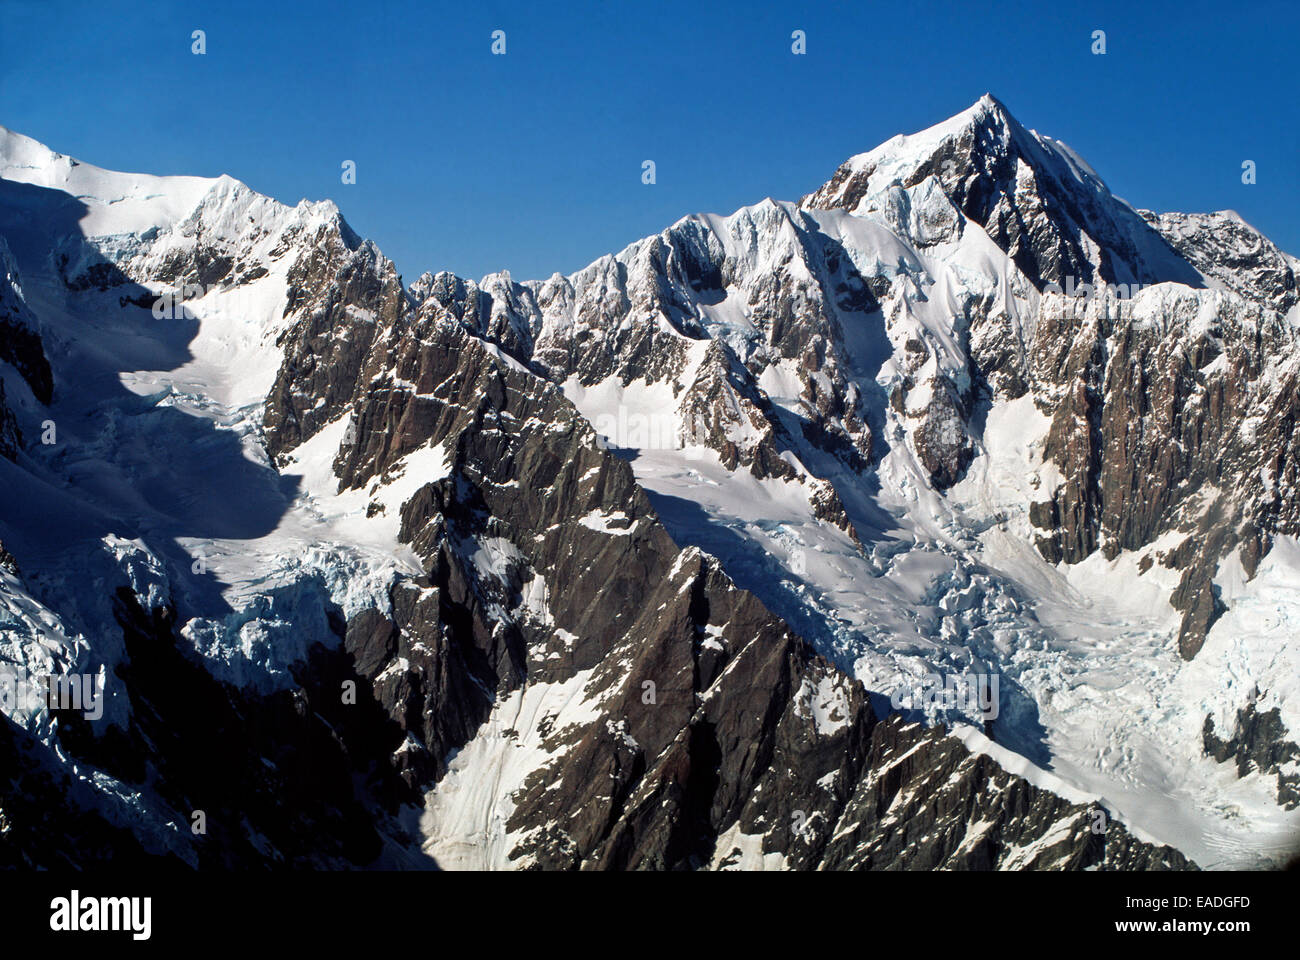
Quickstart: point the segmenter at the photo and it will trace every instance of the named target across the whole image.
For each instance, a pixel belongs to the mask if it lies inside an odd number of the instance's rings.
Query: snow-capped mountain
[[[48,836],[76,836],[79,859],[174,857],[186,863],[575,868],[1162,868],[1277,865],[1293,854],[1300,818],[1300,747],[1296,747],[1300,549],[1295,483],[1300,265],[1232,214],[1158,214],[1131,209],[1066,145],[1026,129],[990,96],[946,122],[850,159],[798,204],[766,200],[728,216],[693,215],[574,274],[537,281],[426,274],[411,284],[327,202],[286,207],[231,179],[159,178],[103,172],[0,129],[0,468],[9,506],[0,516],[0,664],[27,682],[49,674],[97,677],[100,716],[9,697],[0,748],[23,773],[0,792],[0,863],[49,864]],[[992,702],[925,695],[947,678],[995,678]]]

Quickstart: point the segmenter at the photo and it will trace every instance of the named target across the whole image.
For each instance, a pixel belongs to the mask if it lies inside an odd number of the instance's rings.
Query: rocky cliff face
[[[1287,488],[1294,482],[1297,352],[1291,326],[1280,316],[1219,292],[1164,289],[1144,292],[1120,315],[1108,316],[1099,304],[1078,318],[1044,316],[1036,359],[1045,395],[1056,400],[1046,454],[1060,467],[1064,479],[1049,501],[1035,505],[1035,522],[1048,533],[1038,543],[1048,558],[1076,563],[1098,548],[1111,558],[1126,550],[1138,551],[1171,532],[1177,542],[1153,558],[1182,574],[1172,602],[1183,613],[1179,649],[1188,660],[1198,652],[1210,627],[1225,608],[1212,584],[1221,560],[1235,551],[1251,576],[1276,535],[1294,535],[1296,520]]]
[[[48,404],[52,398],[53,384],[51,369],[42,344],[38,323],[23,297],[17,268],[7,243],[0,236],[0,363],[16,373],[36,404]],[[24,444],[17,414],[5,402],[5,379],[0,376],[0,455],[12,460]]]
[[[1257,770],[1276,777],[1278,801],[1291,810],[1300,805],[1300,777],[1293,770],[1300,757],[1300,746],[1287,739],[1288,733],[1277,709],[1260,712],[1253,700],[1246,708],[1239,711],[1229,735],[1226,739],[1219,736],[1212,718],[1207,716],[1204,731],[1205,750],[1221,763],[1235,760],[1240,775],[1244,777]]]

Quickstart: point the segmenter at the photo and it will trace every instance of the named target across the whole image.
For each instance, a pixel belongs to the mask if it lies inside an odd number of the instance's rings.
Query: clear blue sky
[[[130,171],[234,176],[280,200],[334,198],[356,231],[375,240],[409,281],[426,269],[449,269],[471,277],[506,267],[518,279],[568,272],[695,211],[729,212],[767,196],[793,200],[822,183],[845,157],[956,114],[989,90],[1026,125],[1067,141],[1130,203],[1159,210],[1235,209],[1285,249],[1300,255],[1300,3],[1053,3],[705,2],[321,2],[124,3],[113,0],[0,0],[0,123],[93,164]],[[490,33],[507,31],[507,55],[490,55]],[[206,30],[207,55],[191,55],[191,30]],[[1107,31],[1107,55],[1090,54],[1092,30]],[[807,55],[792,56],[790,34],[807,31]],[[1241,184],[1241,162],[1256,161],[1258,184]],[[357,162],[357,184],[340,183],[342,161]],[[657,162],[657,184],[640,183],[645,158]]]

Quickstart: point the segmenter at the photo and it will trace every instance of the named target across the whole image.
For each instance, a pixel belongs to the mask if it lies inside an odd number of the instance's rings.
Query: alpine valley
[[[1129,870],[1278,868],[1296,855],[1300,835],[1300,264],[1232,213],[1160,214],[1128,206],[1068,146],[1024,127],[988,95],[955,117],[847,160],[805,198],[689,217],[573,274],[536,281],[426,273],[411,283],[327,201],[285,206],[231,180],[106,172],[0,127],[0,866],[24,868],[167,863],[198,868]],[[992,678],[993,705],[934,693],[951,679]],[[53,678],[79,678],[95,710],[38,695]]]

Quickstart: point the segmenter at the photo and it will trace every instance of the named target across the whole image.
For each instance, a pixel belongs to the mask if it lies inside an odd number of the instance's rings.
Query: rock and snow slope
[[[800,205],[767,200],[729,216],[695,215],[571,276],[533,282],[427,274],[405,289],[392,266],[326,203],[284,207],[229,179],[153,178],[103,172],[0,130],[0,234],[7,242],[0,333],[4,393],[0,469],[14,507],[0,516],[0,656],[30,673],[91,671],[107,679],[103,720],[12,710],[6,736],[31,759],[30,795],[64,772],[83,784],[96,838],[126,825],[147,857],[168,852],[188,862],[386,863],[505,867],[1160,867],[1268,866],[1292,854],[1297,832],[1297,586],[1295,262],[1235,218],[1146,214],[1124,205],[1068,147],[1025,129],[988,96],[946,123],[851,159]],[[256,775],[219,788],[161,734],[170,670],[193,698],[222,703],[232,768],[247,749]],[[931,674],[1001,679],[996,719],[953,704],[884,721],[891,694],[913,691]],[[213,841],[195,841],[179,828],[203,802],[225,814]],[[274,802],[292,768],[313,798],[295,821]],[[1068,296],[1081,284],[1144,285],[1122,302]],[[314,850],[306,834],[325,825],[334,841]],[[1109,812],[1109,833],[1090,833],[1098,806]],[[286,758],[314,744],[306,770]]]

